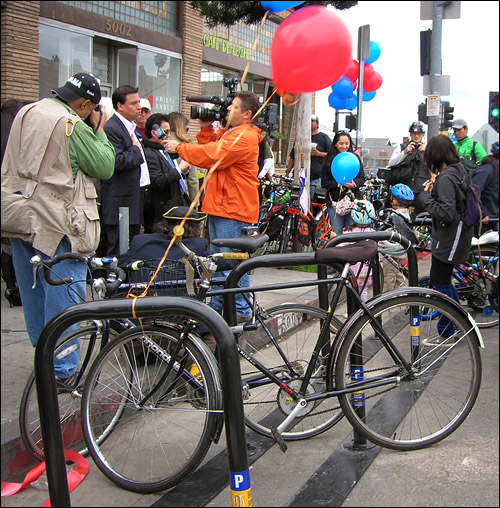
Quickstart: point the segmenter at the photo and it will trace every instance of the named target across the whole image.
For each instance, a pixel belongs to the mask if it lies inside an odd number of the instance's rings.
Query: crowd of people
[[[27,104],[17,103],[10,111],[10,134],[2,129],[2,251],[10,248],[17,283],[9,283],[9,294],[18,289],[31,342],[35,346],[43,326],[58,311],[74,303],[63,286],[49,286],[39,274],[33,289],[33,273],[29,260],[35,253],[45,257],[70,251],[86,255],[96,252],[111,257],[123,256],[124,250],[119,228],[121,208],[129,209],[127,246],[144,248],[149,237],[155,243],[160,235],[171,234],[172,210],[186,210],[194,200],[198,200],[190,220],[208,220],[208,238],[241,237],[244,227],[257,223],[259,212],[259,178],[270,178],[274,171],[274,158],[261,132],[252,122],[261,104],[252,92],[237,92],[228,108],[228,126],[216,129],[214,122],[201,120],[195,143],[188,136],[189,120],[179,112],[153,113],[149,99],[141,98],[136,87],[125,85],[114,90],[112,97],[113,115],[109,118],[101,103],[100,84],[91,74],[77,73],[61,87],[53,90],[54,97]],[[415,213],[427,211],[433,219],[431,281],[436,289],[457,299],[451,280],[452,267],[467,257],[474,229],[463,225],[460,219],[468,184],[472,181],[482,189],[483,223],[498,218],[498,142],[494,143],[488,158],[479,143],[468,138],[466,121],[455,120],[453,127],[457,142],[444,135],[433,136],[425,145],[425,124],[414,121],[409,128],[409,139],[396,147],[389,162],[390,170],[387,180],[391,186],[396,230],[402,225],[398,216],[409,218],[409,205]],[[319,130],[319,119],[314,115],[311,119],[311,198],[319,186],[324,189],[333,236],[371,228],[371,204],[356,208],[367,175],[349,133],[342,131],[335,133],[333,140]],[[339,185],[332,174],[331,165],[336,156],[346,152],[354,153],[359,161],[359,171],[351,181]],[[86,290],[86,266],[77,260],[67,260],[58,265],[58,273],[82,281],[75,289],[84,301]],[[62,385],[67,385],[74,374],[78,352],[76,348],[75,353],[55,362],[56,374]],[[251,311],[241,294],[236,299],[238,320],[248,319]],[[222,299],[215,297],[209,303],[219,312],[222,308]],[[293,170],[295,154],[292,149],[286,175]],[[244,287],[251,286],[248,274],[239,283]],[[444,322],[440,324],[443,334],[449,333]],[[219,249],[211,244],[212,253]]]

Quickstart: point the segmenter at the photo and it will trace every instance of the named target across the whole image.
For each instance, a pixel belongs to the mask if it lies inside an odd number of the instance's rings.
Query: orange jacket
[[[202,211],[210,215],[232,219],[252,224],[258,222],[259,206],[258,153],[259,155],[258,143],[263,139],[258,127],[244,124],[231,129],[220,131],[216,134],[211,127],[202,129],[198,132],[197,137],[199,144],[183,143],[176,149],[179,156],[189,163],[205,169],[210,169],[218,159],[222,159],[208,181],[202,203]],[[222,142],[217,141],[222,137]]]

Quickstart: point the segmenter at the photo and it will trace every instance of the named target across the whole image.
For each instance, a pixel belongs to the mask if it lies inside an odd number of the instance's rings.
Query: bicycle
[[[135,325],[130,321],[123,320],[111,322],[96,320],[85,324],[61,337],[55,352],[55,357],[64,357],[79,348],[80,352],[75,378],[72,386],[58,388],[59,411],[64,447],[77,451],[83,455],[87,452],[80,423],[80,404],[84,378],[90,365],[104,345],[114,336],[118,335],[118,331]],[[35,256],[30,260],[35,269],[44,268],[44,275],[47,282],[54,285],[68,284],[68,291],[72,291],[73,280],[53,279],[49,276],[53,266],[64,259],[79,259],[86,263],[90,272],[97,270],[109,272],[111,278],[99,277],[93,279],[91,290],[101,298],[104,294],[113,295],[126,276],[123,270],[116,265],[116,258],[85,257],[72,253],[64,253],[49,259],[44,259],[40,256]],[[19,415],[20,435],[27,451],[36,459],[40,461],[44,460],[44,455],[39,418],[39,412],[34,370],[27,380],[20,402]],[[75,303],[83,299],[80,295],[75,294]]]
[[[348,240],[355,244],[280,257],[265,255],[241,263],[229,275],[224,291],[231,293],[234,280],[256,266],[282,266],[289,256],[290,263],[321,264],[341,269],[339,276],[315,282],[335,285],[328,312],[313,307],[289,304],[257,312],[250,322],[232,325],[242,363],[242,384],[245,422],[253,430],[276,441],[285,449],[285,441],[312,437],[328,430],[345,415],[358,432],[380,446],[401,450],[419,449],[440,441],[456,430],[472,409],[479,390],[481,375],[480,347],[482,339],[473,321],[454,301],[435,291],[403,287],[362,303],[349,267],[351,262],[365,261],[376,255],[377,244],[353,234]],[[198,410],[197,432],[189,444],[189,450],[205,448],[222,409],[218,404],[215,387],[219,385],[214,367],[199,360],[195,369],[191,369],[191,359],[204,356],[196,321],[181,318],[169,323],[179,333],[167,336],[155,326],[127,331],[105,347],[94,363],[85,384],[82,409],[85,436],[93,459],[104,474],[124,488],[140,492],[151,492],[172,486],[198,465],[200,454],[185,457],[179,466],[175,462],[181,454],[175,442],[183,435],[176,429],[191,430],[184,420],[176,421],[183,413]],[[100,414],[112,395],[117,399],[126,401],[127,409],[103,442],[95,439],[103,430],[90,419],[94,412]],[[439,345],[431,345],[437,334],[435,322],[418,319],[422,310],[432,309],[449,318],[454,329]],[[349,292],[357,309],[343,325],[332,316],[344,288]],[[183,384],[188,395],[187,400],[172,400],[170,393],[175,383]],[[159,454],[172,460],[169,478],[158,466]],[[139,347],[147,360],[138,366],[130,352]],[[141,454],[140,467],[128,465],[126,458],[131,453],[136,458]],[[105,424],[114,419],[116,403],[112,403]],[[385,418],[394,414],[398,417],[390,426],[384,426]],[[228,247],[242,246],[241,239],[230,239]],[[256,287],[235,292],[266,290],[270,287]],[[226,318],[231,323],[238,323],[234,314]],[[157,337],[166,340],[164,347],[157,344]],[[210,282],[209,274],[205,281],[206,296]],[[204,261],[200,257],[192,256],[196,263]],[[393,405],[384,405],[388,397]],[[442,396],[450,399],[443,405]],[[364,406],[367,416],[359,412]],[[347,240],[337,237],[337,243]],[[455,375],[460,364],[460,376]],[[163,435],[158,431],[169,428]]]
[[[499,325],[499,288],[498,284],[499,264],[499,244],[497,231],[487,231],[481,235],[479,239],[473,238],[469,260],[453,268],[452,281],[456,288],[460,302],[473,317],[479,328],[490,328]],[[430,280],[428,276],[419,278],[419,286],[424,287],[430,287]]]

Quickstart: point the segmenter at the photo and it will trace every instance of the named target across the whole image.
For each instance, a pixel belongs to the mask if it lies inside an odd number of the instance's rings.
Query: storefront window
[[[46,26],[41,23],[39,29],[40,51],[39,84],[39,98],[53,97],[51,90],[64,85],[68,78],[78,72],[91,72],[91,61],[90,57],[92,40],[89,36],[83,35],[57,28]]]
[[[181,111],[181,104],[180,95],[181,59],[163,53],[140,49],[138,51],[138,76],[139,96],[149,98],[152,104],[153,112],[162,112],[169,113],[175,111]]]

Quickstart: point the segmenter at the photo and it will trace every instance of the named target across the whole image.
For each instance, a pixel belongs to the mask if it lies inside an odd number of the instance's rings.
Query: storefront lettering
[[[236,56],[245,59],[249,59],[249,49],[242,46],[236,44],[232,44],[228,41],[215,36],[212,36],[208,34],[204,34],[203,39],[203,46],[210,47],[218,51]]]
[[[126,36],[131,37],[132,33],[132,29],[130,25],[129,25],[108,19],[106,21],[105,31],[110,33],[122,35]]]

